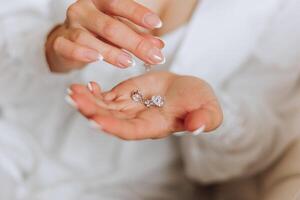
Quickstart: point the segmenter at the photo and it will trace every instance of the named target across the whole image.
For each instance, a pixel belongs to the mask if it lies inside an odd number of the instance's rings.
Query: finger
[[[163,40],[158,37],[152,35],[148,33],[145,33],[144,30],[141,30],[141,27],[136,26],[136,25],[129,21],[123,18],[116,18],[120,21],[125,24],[133,30],[142,36],[147,39],[154,44],[157,48],[161,49],[164,48],[165,44]]]
[[[97,83],[92,81],[93,82],[89,82],[87,86],[87,87],[89,90],[96,98],[101,99],[103,98],[101,88]]]
[[[118,95],[117,94],[117,93],[112,91],[108,91],[108,92],[103,93],[104,99],[106,101],[112,101],[116,99]]]
[[[72,100],[76,103],[76,106],[79,112],[80,112],[85,116],[88,118],[90,116],[92,116],[96,114],[97,107],[96,103],[93,103],[90,99],[83,95],[77,94],[79,93],[75,93],[70,95],[69,95]]]
[[[117,110],[126,113],[137,113],[145,109],[145,107],[142,103],[138,103],[134,102],[130,99],[125,99],[127,100],[121,100],[109,102],[107,102],[107,108],[113,110]]]
[[[82,24],[89,30],[97,34],[103,38],[111,42],[115,45],[132,53],[139,58],[145,62],[152,64],[162,64],[165,62],[165,58],[162,53],[161,50],[154,45],[149,41],[131,29],[123,23],[103,13],[96,11],[98,10],[93,10],[93,12],[85,15],[88,15],[84,17]],[[95,20],[86,20],[91,18]]]
[[[206,132],[212,131],[218,128],[222,122],[223,118],[223,114],[218,102],[217,103],[216,101],[209,104],[203,106],[203,107],[193,111],[192,111],[186,115],[184,126],[185,124],[185,130],[193,132],[198,131],[201,129]]]
[[[145,38],[148,40],[157,47],[157,48],[162,49],[165,47],[165,42],[159,38],[151,35],[149,34],[142,34],[144,37]]]
[[[130,105],[127,105],[131,103],[127,100],[123,100],[121,101],[116,101],[108,102],[107,105],[108,103],[108,107],[110,110],[114,110],[123,111]]]
[[[72,84],[70,87],[70,88],[72,92],[80,94],[91,93],[86,86],[85,86],[81,84]]]
[[[107,0],[105,1],[99,1],[98,4],[98,8],[102,8],[106,12],[108,12],[114,15],[123,17],[135,23],[136,24],[149,29],[161,28],[163,24],[161,20],[158,15],[154,13],[146,7],[131,0]]]
[[[146,112],[144,112],[139,116],[135,116],[135,118],[124,119],[113,116],[97,115],[90,118],[100,124],[103,130],[122,139],[127,140],[132,140],[153,139],[157,139],[162,138],[168,136],[172,132],[169,121],[167,121],[165,117],[158,110],[154,109],[150,109]]]
[[[71,32],[69,36],[72,41],[83,46],[90,48],[95,50],[101,55],[100,58],[113,65],[123,68],[129,67],[134,65],[135,63],[131,55],[114,46],[104,42],[100,40],[93,35],[81,29],[76,29]]]
[[[133,120],[121,119],[117,118],[112,115],[94,115],[96,116],[91,117],[91,119],[101,126],[103,131],[107,132],[111,134],[124,140],[140,140],[145,138],[145,134],[143,137],[143,132],[145,132],[144,126],[145,128],[146,124],[147,123],[142,120]]]
[[[84,116],[88,118],[92,118],[94,116],[101,116],[106,117],[113,116],[119,119],[129,119],[133,117],[134,117],[133,113],[128,113],[130,114],[125,113],[115,110],[110,110],[106,105],[104,106],[99,106],[99,101],[96,100],[91,98],[85,93],[71,93],[73,94],[68,94],[74,103],[75,101],[76,107]]]
[[[75,43],[62,37],[58,37],[55,41],[53,46],[56,53],[67,59],[87,63],[94,62],[98,60],[99,60],[99,54],[98,52],[94,50]]]
[[[74,94],[70,94],[69,96],[76,105],[76,107],[81,114],[88,118],[89,118],[95,115],[109,115],[110,113],[110,111],[104,107],[106,107],[106,104],[102,101],[97,99],[93,99],[89,97],[86,93],[72,93]]]
[[[103,100],[102,102],[102,97],[98,98],[98,97],[93,95],[93,94],[86,86],[78,84],[72,84],[70,88],[71,92],[72,90],[71,94],[73,94],[73,98],[75,96],[79,98],[81,98],[81,97],[89,99],[89,101],[90,101],[98,106],[105,107],[107,107],[106,103]],[[84,107],[83,108],[84,110]]]

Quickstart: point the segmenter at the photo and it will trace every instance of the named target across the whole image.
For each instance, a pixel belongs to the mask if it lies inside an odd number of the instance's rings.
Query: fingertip
[[[91,84],[93,85],[94,89],[95,90],[101,92],[101,86],[96,82],[92,81]]]
[[[116,59],[116,65],[121,68],[124,68],[133,67],[137,64],[136,63],[132,56],[125,52],[123,52],[119,54]]]
[[[72,95],[68,95],[66,96],[65,97],[65,102],[71,106],[72,107],[76,109],[78,109],[78,105],[76,101],[70,96]]]
[[[91,82],[90,81],[87,85],[87,89],[88,88],[90,92],[94,92],[94,90],[93,86]]]
[[[88,83],[87,86],[88,89],[95,97],[100,98],[100,96],[102,100],[101,88],[98,83],[92,81]]]
[[[152,36],[153,37],[148,37],[149,41],[158,48],[161,49],[163,49],[165,47],[165,43],[161,38]]]
[[[199,135],[205,132],[206,126],[204,125],[202,126],[191,133],[195,136]]]
[[[184,122],[185,129],[190,132],[194,132],[198,130],[199,128],[203,127],[207,127],[207,117],[202,111],[202,109],[198,109],[198,110],[193,111],[187,114],[187,115]]]
[[[158,15],[150,12],[150,13],[145,14],[143,20],[143,22],[147,27],[155,29],[161,28],[163,26],[163,22],[162,21]]]
[[[72,95],[72,99],[73,99],[77,106],[77,108],[84,116],[88,117],[96,113],[97,106],[92,102],[85,96],[81,94],[76,93]]]
[[[72,95],[73,93],[73,91],[69,88],[68,87],[66,91],[68,95]]]
[[[160,44],[160,47],[161,49],[165,47],[165,41],[164,40],[160,38],[155,36],[154,39],[155,37],[156,41]]]
[[[83,93],[87,91],[87,88],[84,86],[80,84],[73,84],[68,88],[74,93]]]
[[[193,132],[197,135],[197,130],[204,126],[203,132],[209,132],[214,130],[218,128],[221,124],[223,120],[223,115],[221,110],[217,109],[200,108],[189,113],[187,115],[185,119],[185,127],[187,131]]]

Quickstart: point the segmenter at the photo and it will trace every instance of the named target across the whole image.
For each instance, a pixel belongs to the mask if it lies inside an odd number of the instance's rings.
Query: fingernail
[[[196,136],[201,134],[204,133],[205,127],[205,125],[202,126],[198,129],[193,132],[192,135]]]
[[[67,88],[67,93],[68,95],[72,95],[73,93],[73,91],[69,88]]]
[[[161,20],[157,15],[152,13],[149,13],[145,15],[144,18],[144,23],[154,28],[161,28],[163,24]]]
[[[71,106],[77,109],[77,105],[75,101],[69,96],[66,96],[65,99],[66,102]]]
[[[165,41],[159,37],[154,36],[154,38],[160,41],[163,45],[164,47],[165,45]]]
[[[184,136],[188,134],[185,132],[177,132],[172,135],[179,136]]]
[[[93,120],[89,120],[89,125],[90,123],[91,128],[98,130],[102,130],[102,126]]]
[[[104,59],[103,55],[99,54],[98,55],[98,59],[99,61],[103,61]]]
[[[166,60],[162,53],[158,48],[154,47],[151,49],[150,49],[149,53],[148,53],[150,61],[152,62],[150,63],[157,64],[163,64],[167,61]]]
[[[87,85],[88,88],[90,92],[93,92],[93,87],[91,82],[90,81]]]
[[[90,62],[99,60],[99,53],[98,53],[94,51],[85,51],[82,53],[87,62]]]
[[[118,65],[121,67],[127,67],[134,66],[135,64],[135,62],[131,56],[125,53],[123,53],[119,55],[117,59]]]

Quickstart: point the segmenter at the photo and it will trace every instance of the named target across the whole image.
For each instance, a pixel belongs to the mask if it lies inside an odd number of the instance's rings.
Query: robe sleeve
[[[296,89],[297,83],[297,79],[296,75],[290,75],[296,70],[296,66],[293,70],[280,70],[270,69],[268,77],[261,76],[251,80],[251,76],[244,80],[240,80],[246,77],[242,75],[225,88],[216,90],[224,113],[224,121],[222,126],[214,132],[204,134],[197,136],[185,136],[180,138],[181,148],[186,172],[189,177],[200,182],[209,183],[223,181],[241,177],[251,176],[265,169],[280,156],[296,136],[299,126],[296,119],[300,119],[295,117],[300,110],[300,95],[294,95],[299,94],[300,90]]]
[[[269,20],[268,28],[258,38],[254,48],[252,48],[232,73],[227,75],[223,80],[206,79],[206,81],[213,84],[224,112],[224,124],[214,132],[197,136],[185,136],[180,138],[180,142],[186,173],[191,179],[203,183],[212,183],[250,176],[264,170],[276,160],[299,134],[300,92],[299,78],[300,70],[300,29],[298,25],[300,17],[299,10],[300,6],[299,1],[286,1],[285,6]],[[190,74],[201,78],[202,70],[194,70]],[[221,68],[215,71],[216,75],[206,77],[223,77]],[[194,66],[201,65],[201,59]],[[197,56],[196,51],[193,56]],[[184,74],[189,74],[186,70]]]
[[[54,26],[61,22],[62,17],[57,17],[64,15],[62,7],[60,10],[53,10],[52,8],[55,1],[44,0],[42,1],[32,1],[13,0],[1,3],[2,7],[0,10],[0,25],[1,29],[0,38],[0,94],[1,92],[0,104],[12,103],[21,96],[24,97],[29,90],[37,86],[41,80],[46,80],[56,75],[50,73],[46,59],[44,47],[48,33],[52,30]]]

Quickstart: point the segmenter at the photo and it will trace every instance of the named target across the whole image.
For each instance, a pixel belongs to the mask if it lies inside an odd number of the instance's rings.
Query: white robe
[[[180,74],[189,74],[205,79],[214,87],[223,107],[225,116],[224,123],[218,130],[208,135],[193,137],[170,138],[158,141],[130,142],[123,142],[102,133],[97,133],[89,127],[86,120],[64,103],[65,90],[70,83],[97,80],[107,89],[115,84],[141,72],[136,68],[122,71],[102,63],[96,63],[83,71],[64,75],[56,75],[49,72],[44,54],[44,45],[47,34],[54,25],[63,20],[66,7],[72,1],[56,0],[2,0],[0,11],[0,92],[0,185],[6,185],[8,189],[0,193],[0,200],[22,199],[31,200],[62,199],[66,200],[123,199],[189,199],[186,195],[190,188],[185,189],[185,175],[200,183],[216,183],[253,175],[267,168],[283,151],[299,133],[300,88],[299,90],[300,56],[300,2],[296,0],[230,0],[226,1],[202,0],[186,29],[186,33],[170,66],[170,70]]]

